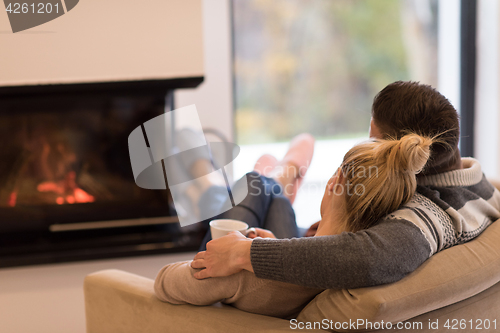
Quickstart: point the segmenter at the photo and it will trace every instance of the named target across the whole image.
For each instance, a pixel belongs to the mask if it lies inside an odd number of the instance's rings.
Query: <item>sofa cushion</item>
[[[409,319],[430,311],[441,308],[468,298],[485,290],[500,281],[500,219],[488,227],[482,234],[472,241],[441,251],[430,258],[415,271],[400,281],[391,284],[367,288],[340,290],[327,290],[321,293],[302,310],[297,319],[304,322],[316,322],[326,319],[341,323],[360,319],[372,322],[389,321],[393,323]]]

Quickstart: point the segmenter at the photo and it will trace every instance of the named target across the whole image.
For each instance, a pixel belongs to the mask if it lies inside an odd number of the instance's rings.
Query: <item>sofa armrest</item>
[[[219,304],[211,306],[176,305],[162,302],[156,298],[153,287],[154,281],[144,277],[118,270],[104,270],[89,275],[85,278],[84,285],[85,304],[87,333],[114,332],[127,333],[148,332],[152,333],[159,332],[165,333],[170,332],[279,332],[290,331],[290,322],[282,319],[244,312],[230,306]]]

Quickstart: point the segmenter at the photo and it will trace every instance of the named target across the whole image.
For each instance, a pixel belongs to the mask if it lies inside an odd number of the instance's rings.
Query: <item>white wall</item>
[[[81,1],[69,12],[54,20],[28,30],[15,33],[0,33],[0,44],[2,48],[2,54],[0,58],[0,86],[70,83],[78,82],[117,81],[190,77],[203,75],[202,14],[201,0],[142,1],[140,6],[135,1],[109,0],[105,1]],[[0,13],[0,31],[10,31],[7,12],[2,9]]]
[[[204,55],[205,67],[205,79],[203,83],[195,89],[185,89],[177,90],[175,94],[175,107],[177,108],[195,103],[200,116],[202,127],[214,128],[220,131],[226,136],[229,141],[233,140],[233,113],[232,82],[231,37],[230,8],[229,0],[203,0],[203,6]]]
[[[439,0],[438,35],[438,91],[444,95],[460,113],[460,2],[455,0]]]
[[[499,93],[500,89],[500,27],[499,23],[500,17],[500,5],[498,0],[479,0],[478,5],[477,57],[476,96],[476,109],[474,135],[474,143],[475,157],[481,162],[485,176],[498,178],[500,174],[500,97]]]
[[[111,260],[5,269],[0,269],[0,332],[19,333],[33,332],[40,333],[85,333],[83,294],[83,279],[87,274],[101,269],[116,268],[153,278],[161,267],[168,262],[193,259],[194,253],[175,256],[163,256],[141,257],[131,259]],[[233,129],[231,79],[230,20],[228,0],[203,0],[203,17],[205,76],[205,81],[199,88],[175,92],[176,108],[195,103],[203,126],[215,128],[221,131],[229,140],[233,140]]]

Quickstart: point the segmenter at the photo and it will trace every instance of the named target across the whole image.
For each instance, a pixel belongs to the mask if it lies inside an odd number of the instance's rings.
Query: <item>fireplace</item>
[[[127,139],[131,131],[146,121],[172,109],[173,101],[172,88],[195,87],[202,81],[201,77],[177,80],[160,80],[112,83],[6,87],[0,88],[0,138],[2,145],[0,154],[0,267],[4,267],[184,251],[197,250],[206,228],[201,224],[180,228],[169,190],[145,190],[135,184],[130,162]]]
[[[10,20],[0,20],[2,53],[0,67],[0,267],[4,267],[171,252],[197,249],[204,231],[203,224],[180,228],[169,190],[145,190],[135,184],[128,151],[128,134],[146,121],[172,109],[174,89],[197,87],[204,79],[202,0],[180,0],[158,1],[143,6],[118,0],[82,1],[61,16],[20,32],[9,25]]]

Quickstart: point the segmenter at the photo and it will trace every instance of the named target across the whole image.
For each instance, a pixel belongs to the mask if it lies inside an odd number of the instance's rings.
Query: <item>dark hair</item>
[[[425,168],[423,173],[435,173],[455,164],[460,156],[458,152],[459,133],[459,117],[457,111],[447,99],[435,89],[428,85],[421,84],[417,82],[408,82],[398,81],[390,84],[377,94],[374,99],[372,109],[372,117],[376,125],[385,138],[399,139],[406,134],[411,132],[426,137],[440,137],[431,147],[431,156]]]

